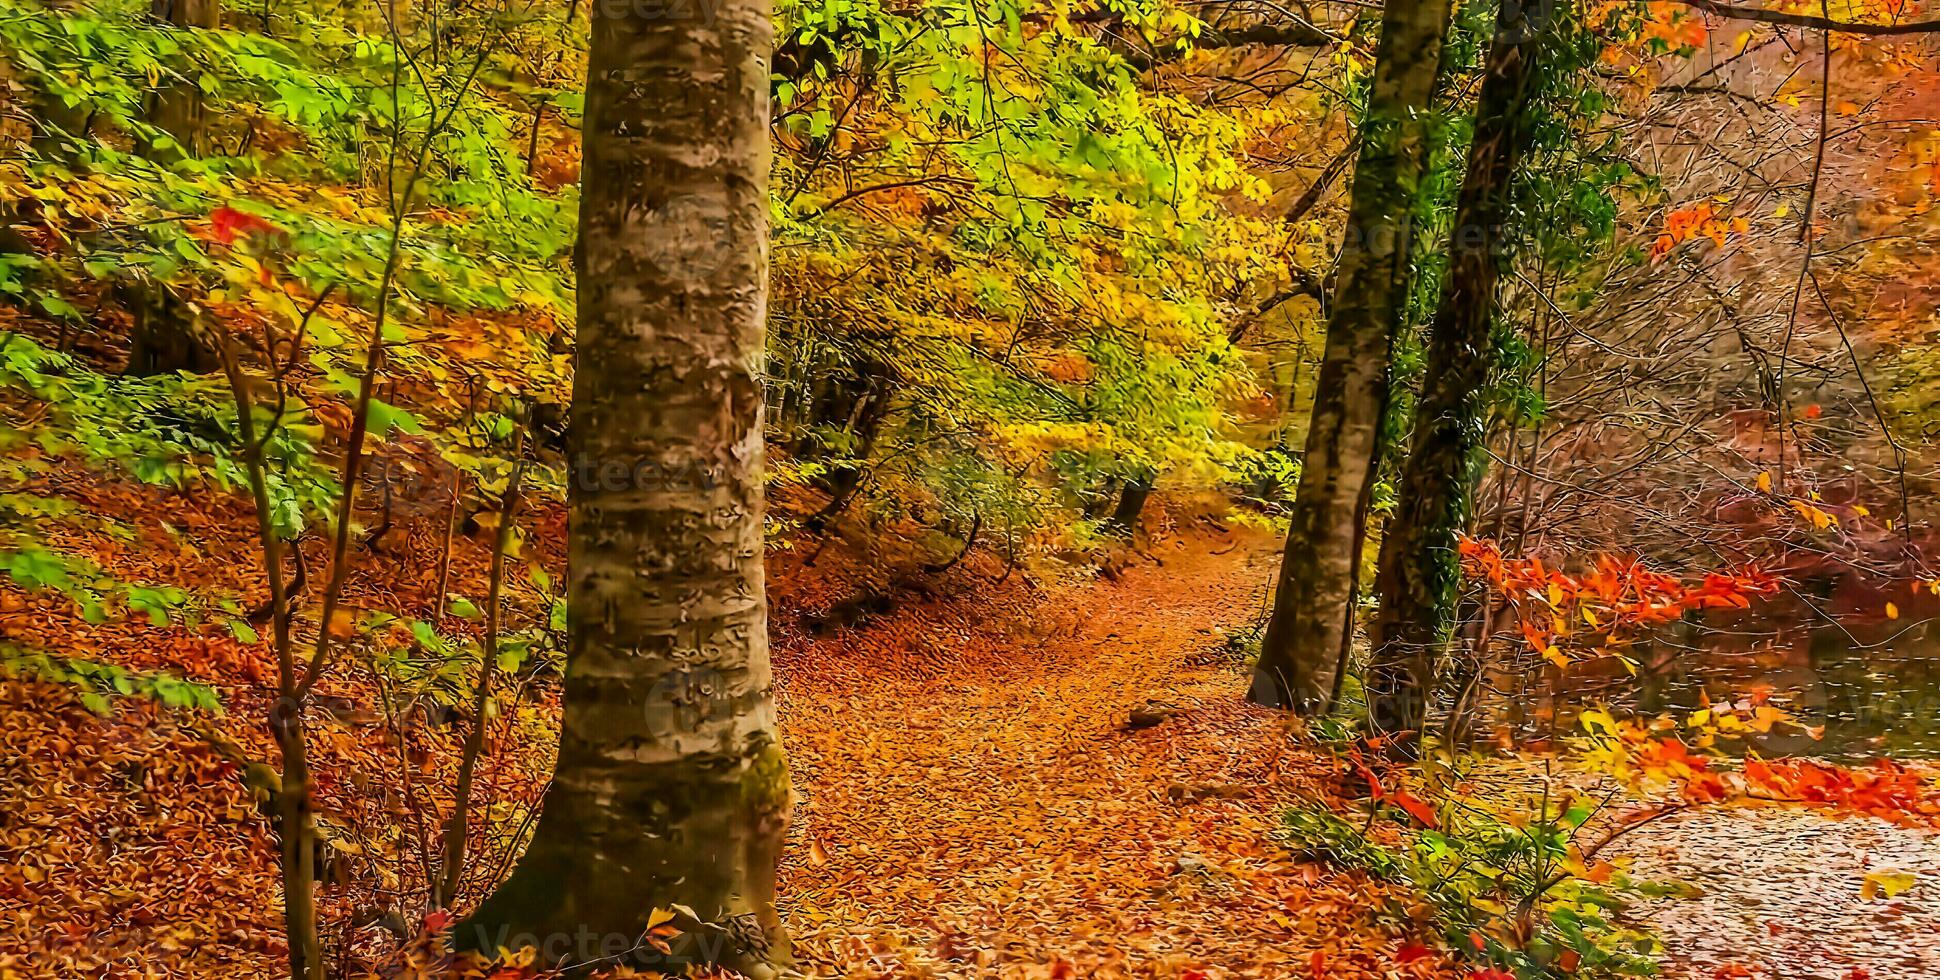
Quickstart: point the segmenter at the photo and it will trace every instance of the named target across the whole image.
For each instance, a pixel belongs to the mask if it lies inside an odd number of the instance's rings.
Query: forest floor
[[[1243,702],[1245,669],[1225,638],[1255,623],[1278,555],[1267,535],[1182,517],[1099,576],[1032,577],[981,551],[947,572],[925,572],[914,549],[886,555],[873,537],[775,553],[770,560],[780,717],[801,801],[783,873],[784,908],[804,970],[833,977],[1425,980],[1469,972],[1419,948],[1433,939],[1376,913],[1395,893],[1363,876],[1296,859],[1274,839],[1285,808],[1339,791],[1331,759],[1297,747],[1285,720]],[[199,633],[135,620],[83,624],[65,599],[0,583],[0,638],[140,670],[166,670],[220,688],[227,712],[203,723],[139,697],[118,698],[107,717],[86,709],[64,685],[0,678],[0,980],[64,977],[265,977],[278,975],[283,955],[273,841],[237,769],[206,737],[211,724],[255,758],[274,758],[262,731],[268,651],[207,627]],[[1918,871],[1940,866],[1930,834],[1791,811],[1711,811],[1636,834],[1640,866],[1700,880],[1707,898],[1646,910],[1673,945],[1672,975],[1898,980],[1940,975],[1924,945],[1937,927],[1918,886],[1892,903],[1858,903],[1859,875],[1889,862]],[[324,892],[328,936],[345,957],[340,975],[396,944],[373,912],[415,923],[413,822],[434,826],[448,797],[460,725],[405,727],[383,720],[368,672],[346,669],[327,677],[314,716],[321,812],[334,824],[336,884]],[[69,474],[54,488],[125,519],[134,537],[74,524],[47,534],[126,579],[183,578],[244,596],[261,593],[237,507],[218,498],[103,491]],[[535,689],[495,733],[480,787],[502,829],[543,791],[558,701]],[[437,582],[437,535],[412,532],[368,560],[351,597],[369,608],[426,609]],[[483,549],[463,540],[452,573],[456,592],[482,594]],[[475,898],[512,857],[504,841],[487,837],[467,894]],[[561,515],[540,515],[530,557],[558,570]],[[1774,822],[1753,837],[1737,819]]]
[[[1899,826],[1868,815],[1836,820],[1819,811],[1794,808],[1705,808],[1645,827],[1626,838],[1620,852],[1632,856],[1632,875],[1684,883],[1698,890],[1694,896],[1651,901],[1638,912],[1672,951],[1664,973],[1669,980],[1922,980],[1940,975],[1940,899],[1934,881],[1940,881],[1940,836],[1928,829]],[[1912,873],[1918,881],[1903,895],[1866,897],[1867,875]]]
[[[1442,975],[1432,958],[1399,965],[1394,954],[1410,941],[1372,918],[1381,889],[1356,876],[1297,862],[1273,838],[1283,809],[1327,782],[1326,762],[1290,749],[1285,722],[1244,702],[1242,668],[1223,640],[1257,616],[1278,555],[1263,535],[1198,533],[1158,543],[1114,576],[1047,595],[980,592],[973,601],[933,600],[877,626],[805,644],[781,643],[781,715],[803,802],[783,882],[787,913],[803,962],[830,974],[855,977],[1424,977]],[[1127,720],[1155,707],[1164,720],[1134,731]]]

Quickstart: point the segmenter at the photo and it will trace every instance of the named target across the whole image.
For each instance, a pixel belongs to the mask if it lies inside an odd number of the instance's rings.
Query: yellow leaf
[[[1756,482],[1758,488],[1761,492],[1770,493],[1773,488],[1773,481],[1772,476],[1769,471],[1763,471],[1758,474]]]
[[[1603,733],[1616,734],[1621,728],[1607,709],[1593,709],[1582,712],[1579,716],[1579,724],[1588,732],[1592,734]]]
[[[1542,653],[1545,658],[1559,667],[1566,668],[1569,666],[1569,661],[1563,655],[1557,646],[1551,645],[1546,648]]]
[[[1895,603],[1888,601],[1885,605],[1885,613],[1888,619],[1895,620],[1899,618],[1900,613],[1899,609]]]
[[[1911,888],[1917,881],[1917,875],[1912,872],[1894,868],[1883,868],[1865,874],[1862,887],[1862,899],[1870,900],[1879,895],[1883,895],[1887,898],[1893,898]]]
[[[1825,511],[1803,500],[1793,499],[1790,503],[1793,510],[1819,530],[1824,530],[1837,524],[1837,518]]]

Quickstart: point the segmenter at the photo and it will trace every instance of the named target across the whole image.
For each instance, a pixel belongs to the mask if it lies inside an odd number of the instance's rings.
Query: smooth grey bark
[[[1411,448],[1398,485],[1398,506],[1383,538],[1376,579],[1382,604],[1370,627],[1371,652],[1367,682],[1370,723],[1404,754],[1421,738],[1439,653],[1451,628],[1459,571],[1456,539],[1467,523],[1482,438],[1498,283],[1506,260],[1505,223],[1512,218],[1514,178],[1530,143],[1529,107],[1542,40],[1550,25],[1553,0],[1501,3],[1485,68],[1452,234],[1450,268],[1430,330],[1426,370],[1415,414]]]
[[[623,4],[592,7],[578,269],[578,357],[570,430],[569,656],[558,764],[533,838],[512,876],[452,933],[455,946],[474,949],[534,945],[547,961],[596,959],[634,948],[631,959],[667,969],[684,961],[714,962],[762,978],[790,959],[788,943],[774,907],[775,870],[791,807],[789,774],[775,728],[763,574],[761,358],[765,313],[770,15],[767,0],[720,0],[702,17],[645,17]],[[655,908],[679,912],[671,956],[635,944]]]
[[[1325,712],[1332,695],[1334,665],[1351,637],[1352,605],[1388,387],[1388,369],[1393,337],[1401,323],[1408,289],[1410,244],[1416,191],[1429,154],[1428,117],[1451,12],[1450,0],[1393,0],[1383,8],[1381,35],[1350,197],[1349,210],[1299,484],[1290,514],[1290,527],[1272,613],[1248,696],[1255,703],[1307,713]]]

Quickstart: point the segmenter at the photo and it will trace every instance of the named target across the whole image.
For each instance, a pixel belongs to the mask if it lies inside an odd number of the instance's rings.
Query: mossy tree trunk
[[[594,4],[592,17],[580,230],[578,354],[569,443],[576,469],[602,478],[575,481],[570,491],[569,653],[559,758],[534,837],[511,877],[452,936],[461,948],[535,945],[547,961],[595,959],[624,952],[670,973],[669,960],[718,963],[757,977],[771,976],[790,954],[774,905],[775,872],[792,796],[775,726],[763,575],[761,388],[757,379],[765,314],[770,16],[767,0],[721,0],[704,19],[630,16],[626,7]],[[682,907],[671,957],[636,944],[654,910]]]
[[[1383,8],[1381,35],[1350,197],[1349,212],[1306,444],[1275,601],[1248,697],[1257,703],[1309,713],[1324,712],[1331,697],[1333,668],[1352,631],[1352,602],[1388,390],[1389,357],[1407,298],[1413,202],[1430,150],[1427,120],[1452,7],[1446,0],[1393,0]]]
[[[1439,653],[1450,632],[1459,577],[1456,537],[1467,524],[1483,430],[1497,287],[1508,251],[1503,225],[1512,216],[1514,176],[1530,144],[1529,106],[1541,44],[1550,24],[1553,0],[1511,0],[1500,5],[1489,52],[1452,233],[1450,271],[1430,329],[1426,371],[1415,415],[1411,449],[1400,478],[1397,510],[1388,524],[1378,561],[1377,588],[1382,604],[1370,628],[1371,652],[1367,683],[1371,724],[1404,753],[1420,738]]]

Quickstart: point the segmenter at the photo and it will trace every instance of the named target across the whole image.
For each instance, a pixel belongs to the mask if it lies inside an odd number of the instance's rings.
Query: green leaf
[[[377,398],[371,398],[368,419],[369,430],[375,437],[382,438],[387,437],[392,430],[396,429],[412,434],[423,435],[425,430],[421,422],[408,411],[391,405]]]

